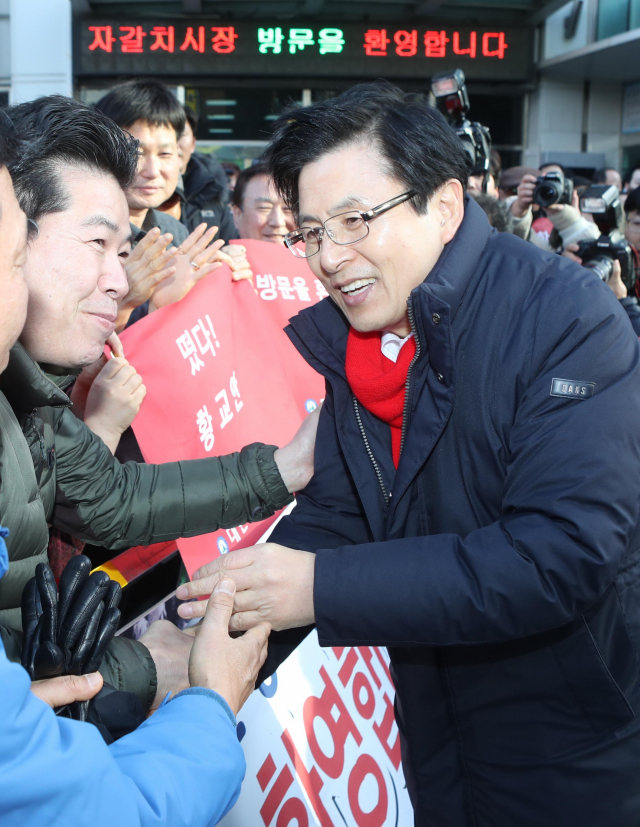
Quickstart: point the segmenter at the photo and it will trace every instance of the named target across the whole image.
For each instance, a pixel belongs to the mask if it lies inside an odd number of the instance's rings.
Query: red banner
[[[133,426],[144,458],[153,463],[217,456],[233,452],[252,442],[285,445],[297,430],[305,413],[312,411],[324,396],[324,381],[303,361],[282,330],[283,321],[320,298],[306,262],[295,259],[283,246],[253,241],[245,243],[255,276],[255,287],[248,281],[232,283],[229,268],[223,267],[201,282],[181,302],[155,312],[126,330],[122,336],[126,357],[138,370],[147,388],[147,395]],[[189,575],[201,565],[230,550],[255,543],[274,519],[177,541]],[[287,285],[298,288],[293,299],[283,294]],[[298,279],[303,279],[308,289],[304,291]]]

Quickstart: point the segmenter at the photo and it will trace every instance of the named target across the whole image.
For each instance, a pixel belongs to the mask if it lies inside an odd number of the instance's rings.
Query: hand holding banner
[[[283,446],[292,438],[307,410],[312,410],[324,395],[322,381],[293,348],[272,313],[268,313],[249,281],[233,283],[226,265],[199,283],[182,301],[151,314],[126,330],[122,337],[128,358],[143,378],[148,394],[133,425],[142,453],[149,462],[164,462],[228,454],[256,441]],[[256,542],[268,526],[266,521],[179,541],[178,545],[189,573],[223,552]],[[264,248],[277,246],[255,241]]]

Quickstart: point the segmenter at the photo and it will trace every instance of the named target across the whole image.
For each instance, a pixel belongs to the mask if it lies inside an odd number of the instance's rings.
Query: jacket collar
[[[470,197],[466,195],[464,218],[454,238],[446,246],[436,264],[423,283],[411,292],[412,301],[432,296],[449,307],[450,322],[454,320],[467,288],[476,272],[489,237],[495,232],[489,224],[484,212]],[[290,320],[290,325],[286,330],[293,343],[307,360],[313,363],[318,361],[327,369],[346,378],[344,365],[349,324],[343,313],[331,299],[327,298],[312,307],[303,310]]]
[[[488,239],[495,232],[489,224],[485,213],[472,198],[466,195],[464,218],[454,238],[446,246],[427,279],[412,292],[412,297],[416,297],[422,292],[426,291],[449,306],[450,318],[453,323],[467,288],[476,273]]]
[[[71,403],[63,389],[69,385],[80,371],[72,371],[48,365],[39,366],[18,341],[11,350],[8,367],[0,377],[0,388],[16,413],[27,413],[37,408],[46,406],[67,407]]]

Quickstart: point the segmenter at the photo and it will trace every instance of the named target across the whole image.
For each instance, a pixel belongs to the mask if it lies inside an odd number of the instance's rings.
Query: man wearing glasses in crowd
[[[303,355],[326,379],[326,398],[319,421],[314,476],[267,545],[236,551],[204,567],[178,594],[184,598],[208,594],[222,576],[237,583],[231,630],[242,631],[265,619],[274,629],[264,676],[271,673],[315,625],[321,646],[388,646],[405,774],[418,825],[458,827],[603,827],[636,827],[640,814],[640,715],[640,539],[638,525],[640,345],[612,292],[587,270],[510,235],[493,232],[480,208],[464,194],[468,174],[463,147],[436,109],[382,82],[353,88],[336,99],[288,112],[278,121],[268,155],[272,177],[299,223],[285,241],[295,255],[305,257],[330,296],[292,319],[287,333]],[[198,617],[205,609],[203,602],[181,606],[183,617]]]

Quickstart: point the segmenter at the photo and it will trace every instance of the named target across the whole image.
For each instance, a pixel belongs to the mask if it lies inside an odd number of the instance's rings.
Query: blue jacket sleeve
[[[92,725],[56,717],[51,709],[31,693],[27,671],[8,661],[0,643],[0,684],[3,702],[0,723],[0,821],[9,827],[41,827],[45,825],[72,827],[87,824],[97,827],[156,827],[164,826],[208,827],[217,823],[237,800],[245,769],[244,757],[226,704],[194,692],[178,695],[132,733],[108,747]]]
[[[441,534],[320,550],[316,557],[314,599],[318,633],[321,645],[448,645],[498,642],[538,633],[570,622],[599,599],[619,571],[638,517],[638,470],[640,466],[640,347],[619,304],[605,286],[594,281],[588,287],[563,291],[550,286],[540,308],[535,338],[528,345],[528,359],[523,365],[523,389],[508,440],[508,464],[499,519],[464,536]],[[553,377],[595,382],[595,395],[582,401],[550,396]]]

